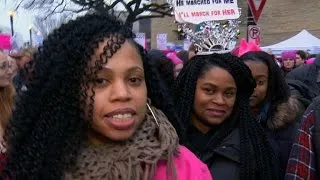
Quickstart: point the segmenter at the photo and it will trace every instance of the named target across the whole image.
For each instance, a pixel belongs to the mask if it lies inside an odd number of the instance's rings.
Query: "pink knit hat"
[[[310,58],[306,60],[306,64],[312,64],[315,60],[317,58]]]
[[[287,59],[290,59],[295,60],[296,58],[296,51],[294,50],[286,50],[288,51],[283,51],[282,54],[282,59],[283,61]]]
[[[170,53],[169,53],[165,56],[168,58],[172,61],[175,65],[183,63],[183,61],[176,55],[177,54],[172,52]]]
[[[239,57],[248,52],[257,52],[261,51],[260,47],[254,42],[256,41],[250,41],[248,42],[243,38],[240,43],[239,47],[238,56]]]

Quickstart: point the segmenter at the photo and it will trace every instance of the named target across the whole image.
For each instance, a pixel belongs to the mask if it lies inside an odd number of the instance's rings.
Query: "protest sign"
[[[157,49],[162,50],[168,49],[167,48],[167,34],[165,33],[159,33],[161,34],[157,34]]]
[[[221,20],[232,19],[238,19],[240,15],[240,13],[238,7],[237,0],[174,0],[173,3],[175,15],[176,20],[180,23],[189,23],[198,24],[205,21]]]
[[[134,40],[144,48],[146,48],[146,38],[145,33],[136,33],[136,38]]]

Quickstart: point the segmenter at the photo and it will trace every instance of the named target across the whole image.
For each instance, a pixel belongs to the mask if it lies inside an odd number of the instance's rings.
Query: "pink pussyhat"
[[[233,55],[238,56],[239,52],[239,46],[235,47],[234,49],[232,49],[230,53]]]
[[[243,39],[242,38],[239,46],[238,54],[238,58],[239,57],[248,52],[257,52],[262,51],[258,45],[253,41],[250,41],[248,44],[247,42],[244,38]]]
[[[316,58],[310,58],[306,60],[306,64],[313,64],[313,62],[314,62]]]
[[[183,63],[183,61],[176,55],[177,54],[172,52],[170,53],[169,53],[165,56],[168,58],[172,61],[175,65]]]

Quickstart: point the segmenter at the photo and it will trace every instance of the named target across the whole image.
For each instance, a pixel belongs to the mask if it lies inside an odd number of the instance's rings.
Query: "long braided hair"
[[[218,146],[227,135],[235,128],[239,128],[240,134],[240,180],[251,180],[258,179],[265,180],[278,179],[279,172],[276,157],[260,125],[253,117],[250,112],[249,105],[249,98],[253,92],[255,84],[250,71],[237,57],[228,53],[226,54],[215,54],[193,57],[185,66],[176,80],[174,95],[175,99],[175,108],[181,121],[185,126],[181,129],[183,130],[181,140],[186,146],[190,143],[186,137],[187,131],[190,124],[193,110],[196,86],[197,79],[214,66],[220,67],[227,70],[235,80],[237,88],[237,92],[236,101],[231,116],[222,123],[217,129],[210,141],[208,145],[211,149],[213,149]]]
[[[265,102],[270,102],[271,106],[268,113],[270,116],[270,113],[274,112],[279,104],[283,103],[288,101],[290,95],[289,88],[286,82],[283,74],[281,70],[274,60],[273,61],[272,55],[262,51],[258,51],[260,52],[248,52],[244,54],[240,57],[240,60],[244,62],[249,61],[258,62],[262,62],[267,65],[268,69],[268,85],[267,94],[265,100]]]
[[[89,85],[91,79],[96,78],[97,72],[107,61],[113,55],[114,55],[124,42],[128,41],[137,47],[137,51],[140,53],[143,63],[148,96],[151,100],[153,106],[164,111],[167,117],[174,122],[176,122],[174,113],[173,104],[168,101],[163,101],[167,96],[164,86],[159,83],[159,76],[156,71],[147,58],[142,47],[133,42],[134,35],[130,29],[119,21],[107,14],[91,13],[73,20],[53,31],[44,42],[43,45],[34,56],[34,65],[28,89],[18,102],[11,121],[10,121],[5,137],[8,143],[7,159],[7,164],[5,170],[0,174],[5,178],[12,175],[20,179],[60,179],[65,170],[73,166],[78,155],[81,149],[81,145],[86,137],[90,121],[86,118],[92,119],[94,92],[93,87]],[[101,56],[108,57],[92,64],[91,58],[94,54],[100,43],[109,40]]]

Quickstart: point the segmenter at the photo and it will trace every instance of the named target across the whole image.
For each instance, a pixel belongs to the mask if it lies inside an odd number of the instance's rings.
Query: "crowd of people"
[[[134,34],[129,27],[116,18],[109,15],[97,13],[90,13],[65,24],[53,31],[37,50],[29,48],[13,53],[0,52],[0,177],[7,180],[34,179],[57,179],[158,180],[170,179],[177,180],[261,180],[298,180],[302,179],[315,180],[320,178],[320,76],[319,72],[320,56],[308,55],[303,51],[284,51],[280,58],[263,51],[256,45],[242,40],[236,49],[227,53],[213,53],[201,54],[193,43],[188,51],[158,50],[146,50],[134,41]]]

